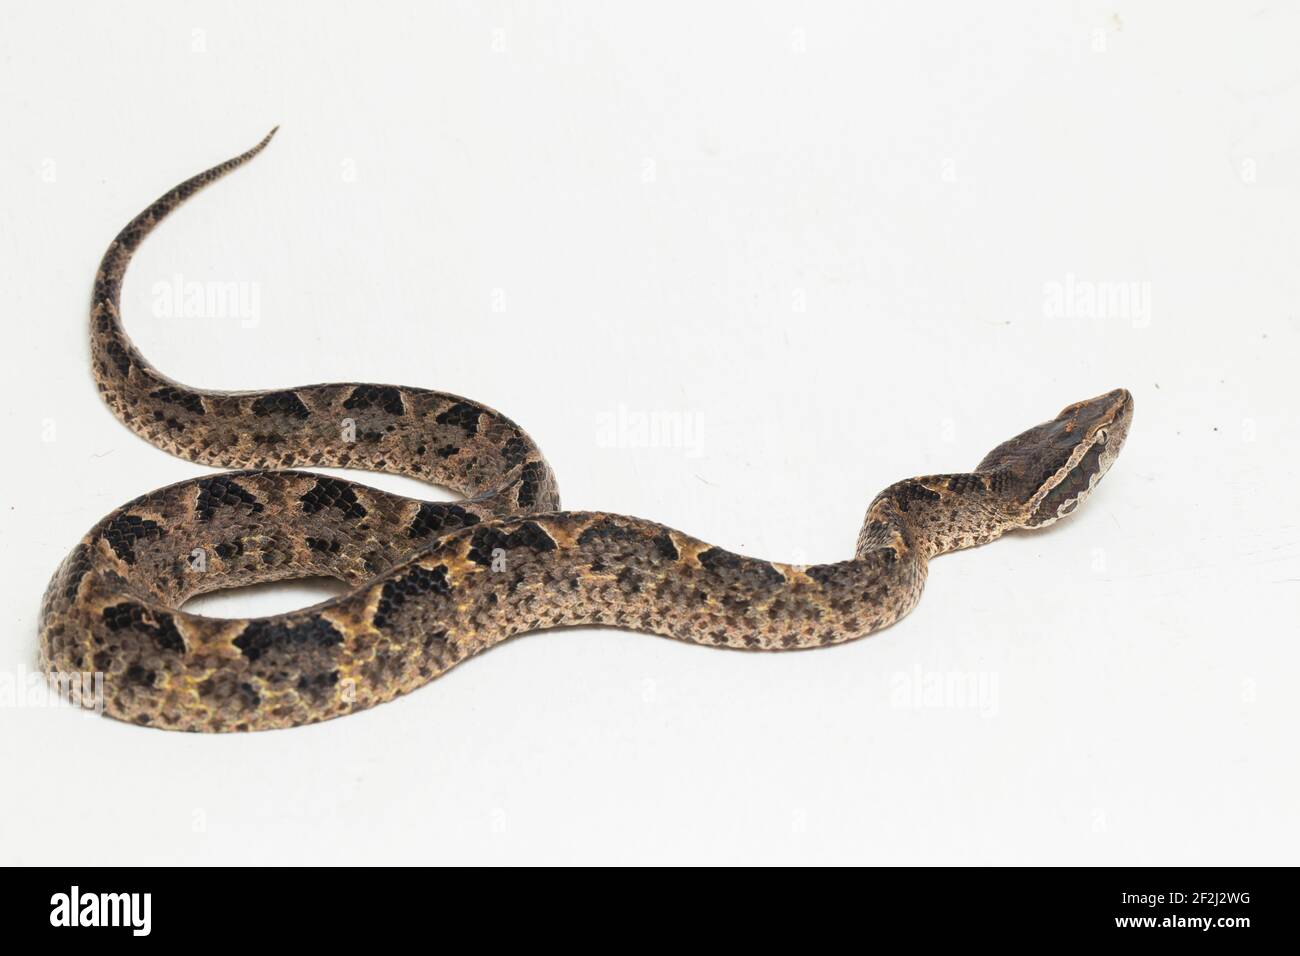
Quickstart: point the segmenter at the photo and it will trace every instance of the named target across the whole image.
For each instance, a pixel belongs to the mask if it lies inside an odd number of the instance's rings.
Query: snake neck
[[[979,473],[959,473],[916,477],[897,482],[880,493],[869,506],[857,543],[856,554],[860,559],[882,549],[892,549],[897,556],[928,560],[936,555],[988,543],[1016,526],[1016,520],[1006,506],[995,476]]]

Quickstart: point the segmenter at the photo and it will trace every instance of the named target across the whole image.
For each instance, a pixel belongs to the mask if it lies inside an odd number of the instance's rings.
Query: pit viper
[[[40,665],[49,675],[102,674],[100,709],[111,717],[157,728],[196,731],[248,731],[308,724],[368,708],[424,685],[472,655],[523,632],[570,625],[600,625],[649,632],[699,644],[770,651],[819,647],[853,640],[895,623],[918,603],[931,557],[991,541],[1009,530],[1047,526],[1079,506],[1116,459],[1129,430],[1134,399],[1122,388],[1067,406],[1056,417],[998,445],[970,472],[913,477],[890,485],[870,503],[852,558],[830,564],[792,565],[742,556],[652,521],[617,514],[561,510],[555,476],[533,440],[511,418],[468,398],[420,388],[354,382],[235,392],[191,388],[156,371],[125,334],[119,301],[123,276],[133,253],[153,228],[188,197],[251,159],[270,142],[274,129],[257,146],[174,187],[133,219],[113,240],[94,279],[90,358],[100,394],[122,423],[157,447],[198,464],[237,469],[185,480],[142,496],[108,514],[85,535],[57,569],[43,599],[39,624]],[[218,589],[320,575],[340,580],[346,593],[308,608],[252,619],[212,618],[181,609],[188,598]],[[417,500],[296,467],[364,468],[426,480],[460,494],[454,503]]]

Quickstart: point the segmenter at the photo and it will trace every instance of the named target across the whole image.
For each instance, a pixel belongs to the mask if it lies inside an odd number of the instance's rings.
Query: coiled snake
[[[1067,407],[1055,418],[999,445],[971,472],[911,478],[891,485],[871,502],[851,560],[799,567],[740,556],[653,522],[614,514],[561,511],[555,478],[535,443],[517,424],[489,407],[458,396],[411,387],[348,383],[246,392],[196,390],[162,375],[136,350],[120,323],[119,291],[130,257],[155,225],[193,193],[251,159],[269,143],[274,130],[258,146],[173,188],[131,221],[108,247],[95,281],[91,319],[92,368],[104,399],[123,424],[164,450],[199,464],[245,469],[183,481],[140,497],[103,518],[71,551],[46,589],[40,620],[41,667],[52,674],[102,673],[104,712],[116,718],[161,728],[201,731],[260,730],[319,721],[372,706],[419,687],[466,658],[517,633],[566,625],[605,625],[656,633],[700,644],[767,650],[809,648],[853,640],[896,622],[916,604],[934,555],[991,541],[1010,529],[1042,527],[1077,508],[1109,467],[1123,446],[1132,416],[1133,398],[1122,388]],[[255,619],[214,619],[179,610],[189,597],[215,589],[310,576],[333,576],[350,590],[311,608]],[[448,487],[465,497],[458,503],[432,503],[289,467],[351,467],[403,474]]]

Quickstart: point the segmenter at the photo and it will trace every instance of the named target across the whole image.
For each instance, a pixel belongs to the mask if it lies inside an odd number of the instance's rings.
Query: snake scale
[[[137,350],[123,329],[118,298],[132,253],[159,222],[192,194],[250,160],[269,143],[274,130],[257,146],[174,187],[132,220],[110,244],[95,280],[91,318],[91,366],[103,398],[121,422],[153,444],[193,463],[239,469],[191,479],[146,494],[110,513],[87,533],[56,571],[43,600],[39,625],[41,665],[48,674],[102,674],[102,711],[136,724],[190,731],[246,731],[302,725],[365,709],[423,685],[468,657],[519,633],[567,625],[605,625],[659,634],[699,644],[766,650],[810,648],[853,640],[896,622],[916,605],[934,555],[991,541],[1011,529],[1045,527],[1078,507],[1117,457],[1132,421],[1133,399],[1123,388],[1068,406],[1059,415],[997,446],[972,472],[914,477],[891,485],[871,502],[851,560],[800,567],[741,556],[651,521],[608,513],[561,511],[555,477],[532,438],[501,413],[463,397],[418,388],[353,382],[238,393],[190,388],[159,373]],[[252,619],[217,619],[180,610],[189,597],[212,590],[311,576],[332,576],[349,589],[336,598],[293,612]],[[292,467],[360,468],[402,474],[450,488],[463,497],[457,502],[424,502]]]

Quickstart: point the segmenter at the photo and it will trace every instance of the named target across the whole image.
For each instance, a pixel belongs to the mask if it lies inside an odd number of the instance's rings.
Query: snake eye
[[[1105,444],[1107,440],[1108,436],[1106,430],[1099,430],[1096,434],[1096,440],[1098,444]]]

